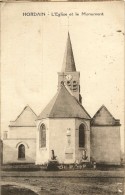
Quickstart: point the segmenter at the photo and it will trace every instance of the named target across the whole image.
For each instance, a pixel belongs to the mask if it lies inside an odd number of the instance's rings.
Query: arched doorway
[[[80,148],[84,148],[85,146],[85,127],[82,123],[79,127],[79,146]]]
[[[25,147],[22,143],[20,146],[19,144],[18,151],[18,159],[25,159]]]

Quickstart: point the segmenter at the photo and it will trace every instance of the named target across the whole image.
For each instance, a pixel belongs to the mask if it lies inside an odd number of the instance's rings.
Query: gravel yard
[[[46,194],[51,195],[50,194],[54,195],[58,194],[59,195],[64,195],[62,194],[68,195],[72,194],[76,195],[80,194],[89,195],[94,195],[92,194],[99,195],[124,195],[124,168],[117,170],[102,171],[100,170],[90,170],[58,171],[53,172],[41,171],[26,172],[18,171],[20,172],[14,171],[2,171],[1,174],[2,175],[1,182],[2,186],[1,191],[1,195],[48,195]]]
[[[1,195],[11,195],[7,192],[11,190],[11,194],[16,195],[20,195],[21,193],[26,195],[28,194],[32,195],[39,194],[39,195],[46,194],[53,194],[51,195],[58,194],[75,194],[73,195],[82,194],[89,194],[89,195],[93,194],[108,195],[108,194],[112,195],[119,194],[123,194],[123,178],[27,178],[18,178],[18,179],[15,177],[11,178],[4,178],[2,183],[4,187],[2,187],[2,191]],[[23,189],[30,189],[27,192]],[[17,188],[13,187],[17,185]]]

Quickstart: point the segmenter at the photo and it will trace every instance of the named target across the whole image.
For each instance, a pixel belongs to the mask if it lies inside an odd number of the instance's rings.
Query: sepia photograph
[[[124,133],[124,121],[125,117],[124,112],[124,90],[125,86],[124,69],[124,25],[125,19],[124,2],[120,1],[80,2],[21,2],[0,3],[1,13],[1,133],[0,148],[1,186],[1,195],[64,195],[77,195],[81,194],[88,195],[124,195],[125,191],[124,168],[125,168]]]

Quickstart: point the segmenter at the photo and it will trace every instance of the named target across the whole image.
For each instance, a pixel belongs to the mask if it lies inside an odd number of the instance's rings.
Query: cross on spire
[[[69,22],[69,16],[66,18],[68,18],[67,21],[67,25],[65,25],[63,26],[67,26],[68,30],[69,33],[69,27],[71,26]]]
[[[69,30],[69,26],[71,26],[69,23],[69,15],[68,18],[68,32]]]

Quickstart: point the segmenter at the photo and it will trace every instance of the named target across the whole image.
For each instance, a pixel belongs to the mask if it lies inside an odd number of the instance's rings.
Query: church
[[[40,165],[46,164],[50,160],[52,156],[52,150],[56,156],[59,163],[63,163],[68,164],[78,162],[78,164],[86,153],[87,158],[84,161],[89,162],[94,161],[101,164],[107,164],[120,165],[120,120],[114,118],[105,105],[102,105],[92,118],[82,104],[82,98],[80,92],[80,72],[77,71],[75,62],[73,52],[71,41],[69,33],[68,35],[62,68],[61,72],[58,73],[58,87],[57,92],[48,104],[38,116],[35,113],[31,108],[27,105],[15,120],[16,121],[10,121],[8,130],[3,132],[3,164],[16,163],[34,163]]]

